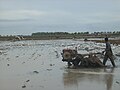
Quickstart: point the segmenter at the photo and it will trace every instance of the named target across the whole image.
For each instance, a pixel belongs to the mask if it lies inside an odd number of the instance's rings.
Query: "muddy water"
[[[21,41],[11,42],[7,41],[5,42],[0,42],[0,90],[51,90],[119,90],[120,88],[120,58],[119,56],[115,56],[115,61],[117,66],[116,68],[112,68],[111,64],[109,61],[107,62],[108,68],[100,68],[92,69],[94,68],[88,69],[84,68],[80,69],[68,69],[66,63],[61,61],[62,57],[61,56],[62,49],[67,47],[71,48],[78,47],[78,52],[81,53],[97,52],[101,52],[105,46],[106,45],[102,44],[90,42],[67,40],[42,40],[34,41],[30,40],[32,41]],[[112,46],[114,54],[119,54],[120,48],[120,46]],[[100,58],[101,58],[102,61],[102,55]]]

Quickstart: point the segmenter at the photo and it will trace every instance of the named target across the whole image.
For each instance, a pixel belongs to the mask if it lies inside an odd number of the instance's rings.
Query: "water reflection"
[[[109,69],[105,69],[104,68],[105,72],[110,73],[105,75],[105,82],[106,80],[105,84],[106,82],[106,87],[107,89],[105,90],[112,90],[113,78],[113,74],[112,73],[114,72],[114,68],[110,68],[112,69],[107,70]]]
[[[82,70],[82,73],[81,70],[76,70],[74,69],[70,70],[66,70],[65,74],[64,72],[63,75],[63,80],[65,88],[76,87],[79,89],[82,87],[86,88],[85,87],[89,86],[92,82],[92,85],[97,86],[98,90],[112,90],[113,79],[114,75],[113,76],[114,70],[114,68],[111,68],[107,69],[96,69],[92,70],[94,69],[86,70]],[[97,90],[95,89],[93,88],[93,90]],[[91,90],[90,88],[89,90]]]

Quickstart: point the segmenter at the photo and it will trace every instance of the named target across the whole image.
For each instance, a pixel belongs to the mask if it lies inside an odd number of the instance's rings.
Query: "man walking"
[[[105,52],[104,60],[103,61],[104,66],[109,58],[112,64],[114,68],[115,67],[115,63],[113,57],[113,55],[110,43],[108,42],[108,38],[107,37],[105,38],[106,48],[104,52],[103,50],[103,54]]]

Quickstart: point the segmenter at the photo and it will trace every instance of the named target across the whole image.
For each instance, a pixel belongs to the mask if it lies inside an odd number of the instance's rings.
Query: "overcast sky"
[[[36,32],[65,32],[63,31],[72,32],[82,32],[87,31],[91,32],[100,31],[120,31],[120,0],[0,0],[0,35],[9,35],[20,34],[27,35]]]

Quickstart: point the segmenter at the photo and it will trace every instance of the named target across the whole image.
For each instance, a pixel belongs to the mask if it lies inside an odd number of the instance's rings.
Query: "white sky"
[[[59,32],[61,31],[76,32],[91,31],[89,32],[100,31],[120,31],[120,0],[0,0],[0,35],[26,34],[30,34],[36,32],[52,32],[56,31]]]

